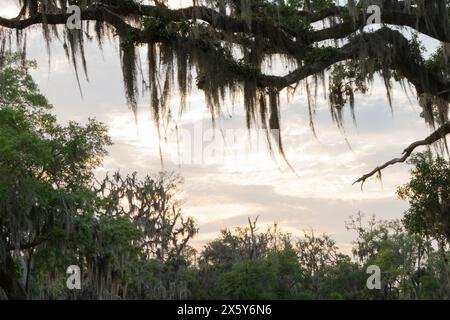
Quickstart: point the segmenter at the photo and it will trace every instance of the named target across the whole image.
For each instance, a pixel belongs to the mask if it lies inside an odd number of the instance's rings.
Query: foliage
[[[24,298],[28,295],[35,298],[115,298],[127,296],[127,289],[132,277],[137,275],[140,266],[155,258],[175,268],[188,265],[192,259],[192,251],[186,242],[197,232],[193,218],[184,218],[174,195],[181,181],[179,177],[162,173],[156,178],[147,177],[142,181],[134,174],[122,179],[119,173],[114,173],[114,180],[107,176],[101,183],[95,180],[94,171],[101,163],[111,142],[107,134],[107,127],[90,118],[85,126],[71,121],[66,127],[58,124],[55,116],[51,114],[51,106],[40,93],[27,69],[35,64],[20,59],[16,54],[3,59],[0,71],[0,197],[0,286],[9,298]],[[65,271],[69,265],[78,265],[82,269],[84,285],[82,292],[74,293],[64,287]],[[24,287],[20,278],[26,279]],[[133,283],[142,282],[138,277]]]
[[[21,65],[17,56],[9,56],[3,61],[0,79],[2,89],[0,93],[0,241],[0,259],[2,267],[10,257],[10,250],[32,249],[52,236],[56,229],[63,228],[70,229],[73,219],[81,211],[91,212],[94,196],[88,185],[93,177],[93,170],[99,166],[110,142],[105,126],[92,119],[84,126],[71,121],[66,127],[57,124],[56,119],[48,110],[52,108],[39,92],[35,84],[27,72],[27,68],[30,64]],[[1,270],[6,273],[11,271]]]
[[[398,193],[399,197],[409,201],[410,207],[405,214],[405,225],[411,232],[432,238],[450,240],[450,163],[441,156],[433,156],[429,150],[428,152],[418,153],[410,160],[410,164],[414,166],[411,172],[412,178],[409,183],[398,189]]]

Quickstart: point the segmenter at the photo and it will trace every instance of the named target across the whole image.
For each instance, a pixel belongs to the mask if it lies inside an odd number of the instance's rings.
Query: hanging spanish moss
[[[414,87],[424,109],[423,116],[431,126],[444,123],[448,119],[449,83],[448,57],[449,29],[448,4],[446,0],[421,1],[348,1],[343,7],[332,1],[305,1],[291,2],[264,0],[259,1],[241,0],[215,0],[195,1],[192,7],[171,10],[163,1],[76,1],[85,15],[81,30],[70,30],[57,20],[56,15],[65,13],[72,1],[58,0],[20,0],[21,10],[16,20],[38,19],[50,55],[50,44],[55,39],[60,38],[77,77],[81,66],[87,78],[88,62],[84,52],[85,40],[92,40],[90,26],[100,47],[105,38],[118,36],[125,94],[129,106],[136,115],[140,91],[148,91],[150,95],[150,107],[161,141],[164,130],[173,119],[183,114],[193,84],[204,91],[206,104],[213,123],[223,112],[223,105],[229,101],[236,103],[241,98],[245,111],[247,128],[258,126],[267,130],[281,130],[279,102],[279,94],[286,89],[291,96],[298,86],[306,89],[310,127],[315,135],[314,117],[319,86],[329,101],[331,116],[339,128],[343,129],[343,112],[348,105],[354,124],[357,94],[366,94],[377,76],[384,82],[388,104],[393,109],[393,83]],[[398,15],[415,18],[400,22],[399,28],[407,26],[442,41],[443,46],[431,59],[424,59],[418,37],[408,40],[399,32],[387,27],[384,23],[395,24]],[[3,28],[0,34],[0,54],[10,50],[19,50],[25,58],[27,28],[17,28],[17,32],[12,32],[14,23],[9,20],[0,24]],[[272,75],[273,70],[262,71],[265,63],[275,56],[294,63],[296,69],[281,76]],[[366,30],[369,5],[381,6],[383,24],[381,29]],[[147,46],[148,77],[143,73],[140,54],[143,46]],[[284,155],[281,138],[268,134],[272,138],[280,153]],[[175,93],[181,97],[176,111],[170,102]],[[322,29],[312,25],[322,21]]]

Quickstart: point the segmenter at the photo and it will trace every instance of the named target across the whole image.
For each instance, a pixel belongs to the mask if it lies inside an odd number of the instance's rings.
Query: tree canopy
[[[66,127],[57,124],[56,119],[49,111],[52,107],[41,94],[28,72],[28,65],[22,67],[17,56],[7,55],[1,62],[0,82],[2,89],[0,93],[0,258],[0,282],[7,293],[16,297],[24,296],[23,290],[16,282],[10,253],[33,248],[49,239],[57,229],[71,223],[79,211],[90,213],[94,199],[89,191],[94,169],[99,166],[110,142],[104,126],[91,119],[85,127],[71,121]]]
[[[58,124],[56,118],[51,112],[52,107],[39,90],[28,72],[35,64],[27,61],[23,66],[19,55],[5,55],[0,66],[0,172],[0,286],[9,298],[22,299],[31,294],[42,297],[49,296],[46,285],[64,277],[66,268],[74,264],[84,267],[85,281],[91,285],[83,293],[85,297],[100,298],[116,296],[129,272],[129,263],[142,257],[164,261],[171,259],[179,262],[189,251],[188,241],[197,233],[194,218],[183,216],[175,192],[182,181],[178,176],[162,173],[154,177],[146,176],[143,180],[135,174],[123,176],[118,172],[99,181],[95,179],[94,170],[100,166],[111,142],[104,125],[90,118],[85,126],[72,121],[65,126]],[[23,261],[21,273],[16,271],[18,261]],[[41,284],[37,288],[29,281],[36,281]],[[22,283],[19,274],[25,279]]]
[[[156,125],[160,128],[162,122],[170,120],[174,113],[168,101],[176,90],[180,96],[180,112],[184,109],[194,78],[196,86],[204,91],[208,108],[213,118],[221,114],[221,107],[225,100],[241,97],[246,111],[248,127],[255,125],[268,130],[280,130],[279,96],[284,90],[290,97],[300,85],[306,88],[311,127],[314,131],[315,98],[321,85],[328,98],[331,113],[338,126],[342,126],[342,110],[346,104],[354,110],[356,92],[366,93],[377,73],[383,80],[390,103],[392,84],[397,82],[414,88],[423,110],[423,118],[435,131],[424,140],[415,142],[404,150],[402,157],[392,160],[361,177],[357,182],[363,182],[389,165],[405,161],[418,146],[429,145],[442,140],[450,131],[448,120],[448,105],[450,97],[449,49],[450,35],[449,12],[450,2],[446,0],[426,0],[402,1],[398,0],[348,1],[343,4],[330,0],[201,0],[179,8],[170,8],[165,1],[105,0],[18,0],[21,10],[17,17],[12,19],[0,18],[2,53],[16,44],[25,54],[27,33],[36,26],[42,29],[48,48],[55,38],[60,39],[75,70],[81,65],[87,74],[89,57],[84,54],[85,41],[95,37],[100,45],[105,38],[118,37],[126,96],[131,108],[136,111],[140,79],[143,84],[142,89],[150,91],[150,103]],[[441,42],[442,46],[429,60],[424,57],[423,48],[417,36],[409,40],[402,31],[407,29],[429,36]],[[66,24],[71,14],[66,12],[69,5],[78,5],[81,9],[82,29],[68,29]],[[264,70],[265,62],[281,58],[290,66],[284,75],[278,76]],[[368,6],[375,4],[381,8],[381,25],[376,28],[366,27],[369,15]],[[270,146],[274,145],[284,156],[280,132],[267,135]],[[147,76],[142,73],[141,48],[146,48]]]
[[[430,151],[414,155],[410,161],[414,168],[411,172],[413,178],[407,184],[398,190],[398,194],[401,198],[410,202],[410,207],[405,215],[405,222],[409,229],[421,235],[435,237],[444,242],[450,240],[450,167],[449,162],[442,157],[433,155]]]

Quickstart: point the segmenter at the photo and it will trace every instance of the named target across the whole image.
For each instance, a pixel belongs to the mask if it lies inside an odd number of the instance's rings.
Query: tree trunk
[[[10,300],[23,300],[27,299],[27,295],[23,287],[19,278],[18,278],[13,258],[11,256],[8,252],[5,258],[0,261],[0,287],[5,293]]]
[[[450,272],[449,263],[446,252],[444,243],[439,243],[439,252],[443,260],[445,266],[445,270],[447,283],[447,299],[450,300]]]

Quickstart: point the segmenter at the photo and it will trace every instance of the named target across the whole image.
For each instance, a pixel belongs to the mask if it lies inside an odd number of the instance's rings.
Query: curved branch
[[[318,58],[312,62],[300,67],[294,71],[284,76],[275,76],[263,74],[257,74],[257,84],[261,87],[273,87],[279,90],[289,86],[330,67],[338,62],[350,59],[358,59],[363,46],[368,50],[367,55],[376,58],[380,53],[380,47],[383,48],[385,55],[393,58],[388,62],[383,61],[382,67],[398,71],[400,75],[405,78],[414,85],[419,94],[427,93],[445,100],[450,101],[450,82],[446,81],[430,70],[422,63],[415,60],[410,54],[412,50],[408,41],[400,32],[392,30],[388,28],[384,28],[372,33],[362,34],[353,38],[349,43],[340,48],[333,49],[333,54]],[[236,73],[235,75],[244,77],[249,75]],[[306,53],[313,48],[308,47]]]
[[[356,183],[361,183],[361,189],[367,179],[373,176],[389,166],[405,162],[411,155],[413,151],[417,148],[421,146],[428,146],[440,140],[445,138],[446,135],[450,134],[450,122],[447,122],[438,129],[431,134],[426,139],[414,142],[407,147],[403,152],[401,157],[393,159],[376,168],[370,172],[364,175],[354,182],[353,185],[358,184]]]

